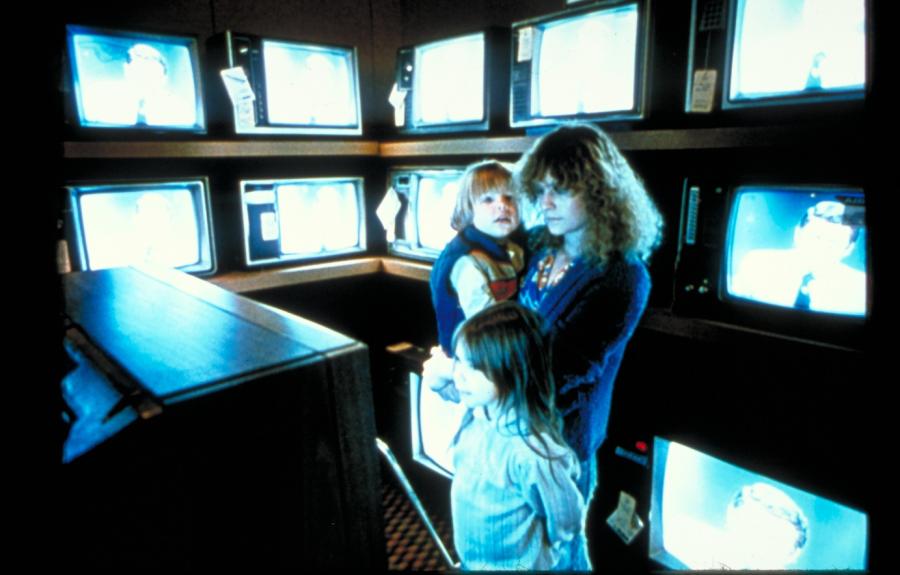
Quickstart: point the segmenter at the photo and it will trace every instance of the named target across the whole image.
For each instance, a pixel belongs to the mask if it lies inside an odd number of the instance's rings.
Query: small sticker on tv
[[[709,113],[713,110],[717,75],[717,70],[713,69],[702,69],[695,71],[694,75],[691,98],[691,112]]]
[[[529,61],[532,59],[533,49],[533,27],[527,27],[521,29],[518,31],[517,62]]]
[[[276,215],[272,212],[263,212],[260,217],[261,233],[263,241],[273,241],[278,239],[279,233]]]

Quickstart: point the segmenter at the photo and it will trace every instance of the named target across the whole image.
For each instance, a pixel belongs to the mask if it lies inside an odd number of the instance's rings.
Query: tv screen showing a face
[[[125,128],[200,131],[206,129],[200,89],[197,45],[194,38],[110,31],[69,25],[67,29],[72,82],[79,124],[84,127],[103,128]]]
[[[729,296],[753,302],[812,312],[860,316],[866,315],[866,276],[867,272],[865,206],[863,191],[857,189],[809,188],[747,186],[736,189],[732,211],[730,231],[726,249],[726,292]]]

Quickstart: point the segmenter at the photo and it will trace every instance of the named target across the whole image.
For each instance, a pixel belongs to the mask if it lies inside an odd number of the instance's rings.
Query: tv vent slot
[[[717,30],[722,30],[725,26],[725,9],[723,0],[706,0],[703,4],[699,20],[699,29],[701,32]]]

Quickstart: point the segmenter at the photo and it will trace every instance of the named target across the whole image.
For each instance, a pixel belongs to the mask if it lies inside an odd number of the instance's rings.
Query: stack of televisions
[[[858,183],[810,181],[752,181],[737,175],[730,181],[685,178],[675,280],[675,311],[684,315],[752,323],[754,314],[765,308],[767,325],[789,335],[834,334],[833,342],[854,341],[864,329],[868,306],[865,193]],[[512,24],[511,29],[493,29],[399,49],[395,82],[405,104],[397,117],[398,132],[410,135],[488,131],[508,127],[536,132],[563,121],[639,122],[646,116],[650,53],[650,0],[610,0]],[[817,105],[842,100],[863,100],[867,89],[865,0],[842,0],[821,11],[811,1],[693,0],[685,112]],[[209,40],[208,90],[223,101],[236,135],[361,136],[362,128],[356,49],[225,33]],[[131,32],[69,25],[67,39],[71,94],[69,122],[90,131],[207,133],[197,39],[191,37]],[[68,187],[70,215],[66,231],[75,270],[95,270],[149,260],[203,276],[216,273],[208,179],[199,177],[180,180],[72,183]],[[251,267],[366,252],[366,236],[362,177],[300,178],[241,181],[245,265]],[[388,246],[392,254],[433,260],[454,233],[448,226],[462,165],[390,170],[388,185],[401,201],[396,237]],[[789,259],[812,245],[829,265],[840,294],[801,301]],[[684,568],[693,550],[658,552],[665,564]],[[762,278],[753,266],[784,267],[783,278]],[[238,71],[231,96],[227,96],[219,71]],[[812,217],[816,219],[818,239],[797,237]],[[681,447],[668,446],[668,459],[683,457]],[[847,568],[860,568],[858,544]],[[782,497],[765,492],[745,497]]]

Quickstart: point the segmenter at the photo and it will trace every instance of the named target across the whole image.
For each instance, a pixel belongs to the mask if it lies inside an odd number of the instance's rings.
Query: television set
[[[649,555],[652,559],[669,568],[677,570],[755,570],[826,571],[835,570],[862,571],[867,569],[869,526],[868,513],[784,483],[766,475],[730,463],[681,443],[657,436],[654,440],[651,488]]]
[[[68,202],[66,235],[73,271],[92,271],[148,263],[201,275],[214,273],[216,268],[208,182],[205,177],[180,180],[157,180],[93,183],[77,183],[67,186]]]
[[[212,64],[209,81],[216,99],[213,108],[217,125],[228,126],[237,134],[336,135],[361,135],[362,128],[357,50],[353,47],[274,39],[227,31],[211,38],[207,44]],[[253,96],[234,101],[229,97],[222,71],[242,69],[242,89]]]
[[[72,96],[67,101],[69,122],[79,128],[123,130],[206,133],[206,124],[197,39],[193,37],[128,31],[75,25],[66,25],[67,58],[67,88]]]
[[[452,479],[455,469],[453,464],[451,447],[468,408],[463,403],[444,400],[440,395],[427,387],[418,373],[409,372],[409,390],[411,419],[410,423],[412,454],[414,460],[439,474]]]
[[[474,131],[485,131],[506,122],[508,101],[505,97],[509,79],[508,45],[509,31],[491,27],[486,31],[400,48],[397,55],[396,78],[398,90],[405,93],[402,126],[397,126],[401,133],[428,133]]]
[[[644,117],[649,33],[648,2],[640,0],[602,2],[513,24],[510,102],[510,126],[527,127],[554,123],[567,120],[614,121],[639,119]]]
[[[870,307],[870,289],[864,188],[856,185],[822,184],[745,181],[728,183],[686,179],[684,187],[674,296],[675,312],[729,321],[776,332],[859,347]]]
[[[458,182],[464,171],[464,167],[446,167],[398,168],[392,171],[389,176],[388,186],[395,191],[400,201],[401,207],[397,216],[396,237],[389,245],[389,251],[398,255],[411,256],[424,259],[435,260],[448,242],[455,237],[456,232],[450,225],[458,191]]]
[[[867,83],[867,18],[864,0],[694,0],[687,84],[686,111],[710,112],[718,101],[724,110],[864,99]]]
[[[252,266],[321,258],[363,252],[366,248],[366,232],[363,179],[358,177],[335,177],[331,178],[313,178],[246,180],[240,182],[243,223],[245,260],[246,266]]]

